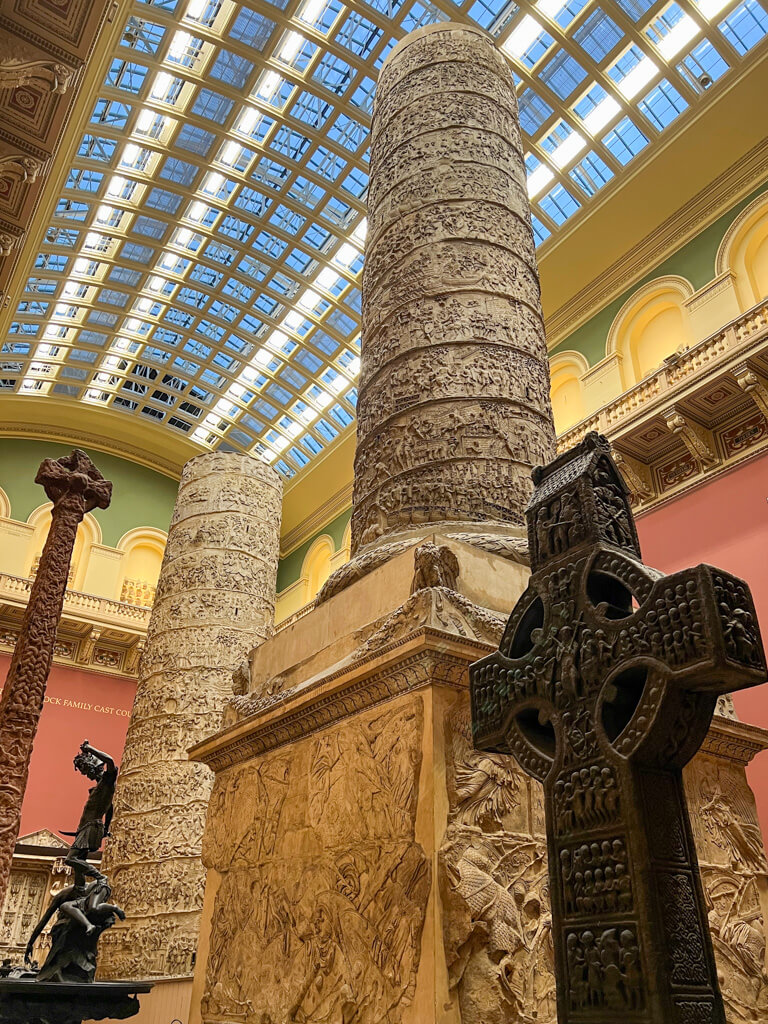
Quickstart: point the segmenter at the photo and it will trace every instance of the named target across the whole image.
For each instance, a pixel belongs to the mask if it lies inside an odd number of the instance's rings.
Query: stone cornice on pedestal
[[[383,648],[364,659],[328,672],[300,691],[276,696],[274,703],[190,749],[189,758],[205,763],[216,772],[315,732],[360,711],[431,684],[462,690],[468,689],[467,666],[493,649],[490,645],[474,639],[463,638],[429,627],[417,630]]]
[[[426,626],[352,664],[346,664],[322,675],[307,687],[275,695],[271,703],[259,708],[253,715],[225,729],[190,749],[190,759],[202,762],[217,772],[316,732],[368,708],[429,685],[438,685],[460,690],[468,689],[467,666],[493,649],[492,645],[473,639],[463,638]],[[701,751],[745,765],[758,753],[768,747],[768,731],[716,715]]]
[[[768,748],[768,730],[716,715],[701,749],[701,753],[708,754],[745,766],[759,753]]]

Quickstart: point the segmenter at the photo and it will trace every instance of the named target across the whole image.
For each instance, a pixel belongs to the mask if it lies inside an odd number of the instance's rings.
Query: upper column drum
[[[550,461],[555,449],[539,285],[515,92],[510,67],[486,35],[470,28],[445,23],[412,33],[392,52],[380,73],[372,126],[368,233],[363,281],[363,327],[352,540],[352,552],[434,524],[456,524],[488,533],[499,527],[523,527],[523,511],[531,492],[530,467]]]

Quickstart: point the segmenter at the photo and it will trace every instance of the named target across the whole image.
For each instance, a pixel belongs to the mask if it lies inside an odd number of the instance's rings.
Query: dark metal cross
[[[533,573],[528,587],[512,612],[498,651],[475,664],[470,670],[474,742],[480,750],[513,754],[524,770],[544,784],[559,1023],[616,1024],[618,1020],[648,1024],[726,1024],[682,780],[682,768],[702,744],[719,694],[764,682],[766,665],[751,594],[743,581],[704,564],[666,577],[643,564],[625,485],[610,456],[608,441],[593,432],[577,447],[533,474],[536,490],[526,512]]]
[[[108,508],[113,484],[105,480],[83,451],[75,449],[70,455],[57,460],[47,459],[40,465],[35,481],[43,486],[53,504],[51,525],[34,581],[0,702],[0,907],[3,902],[10,874],[13,853],[19,830],[22,803],[27,780],[33,742],[44,703],[45,690],[66,590],[68,574],[78,528],[85,514],[96,507]]]

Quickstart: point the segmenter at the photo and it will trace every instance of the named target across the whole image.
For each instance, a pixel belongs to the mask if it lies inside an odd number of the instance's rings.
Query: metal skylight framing
[[[3,345],[0,388],[109,407],[183,433],[204,448],[253,451],[290,478],[352,425],[355,408],[370,113],[378,68],[398,39],[418,26],[441,20],[476,22],[495,36],[516,74],[537,242],[544,245],[557,230],[714,89],[768,32],[768,14],[757,0],[660,0],[540,0],[518,4],[493,0],[381,0],[372,4],[319,0],[237,3],[230,0],[160,0],[131,4],[120,42],[106,60],[104,83],[87,124],[80,126],[71,159],[72,169]]]

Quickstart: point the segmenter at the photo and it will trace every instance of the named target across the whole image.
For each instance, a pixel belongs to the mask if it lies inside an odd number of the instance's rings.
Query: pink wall
[[[135,693],[134,680],[104,676],[54,665],[48,681],[46,700],[34,744],[28,783],[22,811],[21,837],[45,827],[56,834],[61,830],[75,831],[88,793],[89,781],[73,769],[72,760],[83,740],[88,739],[93,746],[112,755],[119,765]],[[4,681],[10,664],[9,656],[0,655],[0,679]]]
[[[705,562],[728,571],[746,580],[754,597],[764,642],[768,648],[768,454],[749,463],[691,492],[672,503],[639,518],[637,524],[644,562],[667,573]],[[768,729],[768,686],[764,685],[733,695],[737,713],[742,720]],[[764,836],[768,845],[768,751],[758,754],[748,769],[748,778],[755,793]]]

